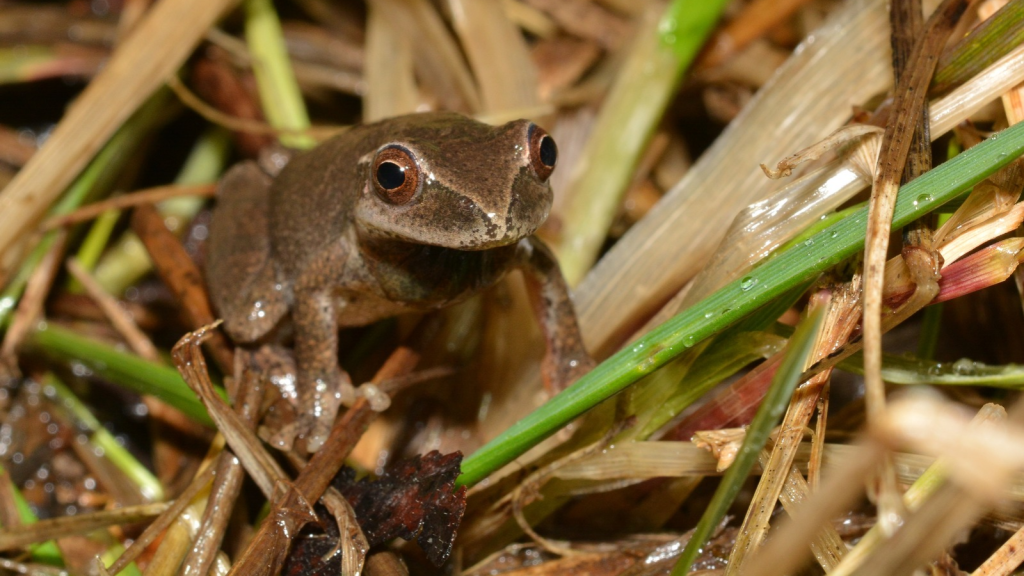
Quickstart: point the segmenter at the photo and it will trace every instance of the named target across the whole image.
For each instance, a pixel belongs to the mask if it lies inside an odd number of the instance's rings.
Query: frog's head
[[[534,232],[547,217],[552,203],[552,194],[548,181],[557,161],[557,149],[553,140],[542,128],[526,120],[519,120],[495,127],[456,114],[433,113],[401,117],[380,124],[378,147],[360,160],[367,180],[354,211],[360,226],[374,234],[418,243],[464,250],[481,250],[514,243]]]

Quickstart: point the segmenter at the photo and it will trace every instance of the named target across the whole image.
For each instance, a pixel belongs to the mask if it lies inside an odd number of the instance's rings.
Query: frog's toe
[[[321,421],[317,421],[313,425],[309,433],[305,438],[305,445],[307,452],[312,453],[318,451],[326,441],[330,433],[331,427],[328,423]]]
[[[299,421],[294,421],[283,426],[268,437],[264,436],[264,439],[273,447],[283,451],[290,450],[294,447],[296,440],[301,434],[301,426]]]
[[[322,445],[330,431],[330,424],[324,425],[314,417],[308,414],[300,416],[295,420],[283,426],[271,435],[265,438],[268,443],[274,447],[284,451],[290,450],[311,453],[319,449]]]
[[[338,400],[342,406],[351,407],[356,401],[360,395],[356,388],[352,385],[350,381],[342,381],[339,387]]]

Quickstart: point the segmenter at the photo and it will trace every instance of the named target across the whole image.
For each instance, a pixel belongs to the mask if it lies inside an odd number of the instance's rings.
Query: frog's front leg
[[[559,392],[594,367],[594,361],[586,351],[567,284],[552,253],[539,239],[531,236],[520,241],[519,248],[520,267],[524,270],[531,303],[546,341],[546,351],[542,366],[542,374],[547,388],[554,393]]]
[[[335,300],[327,289],[297,292],[293,315],[296,332],[295,339],[299,402],[298,408],[300,413],[297,434],[306,436],[306,450],[312,452],[319,448],[328,436],[340,404],[351,405],[355,399],[355,393],[348,375],[338,365],[338,326]]]

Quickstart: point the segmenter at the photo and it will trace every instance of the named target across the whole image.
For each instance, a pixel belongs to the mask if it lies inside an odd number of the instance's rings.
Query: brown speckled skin
[[[529,122],[522,120],[494,127],[452,113],[429,113],[395,118],[352,129],[293,159],[273,180],[251,161],[235,167],[223,178],[211,229],[207,270],[213,303],[225,320],[225,329],[238,343],[254,342],[266,337],[289,312],[294,325],[300,411],[309,419],[300,428],[312,428],[309,445],[314,448],[325,438],[340,402],[349,403],[353,397],[351,386],[337,364],[337,332],[340,327],[363,325],[404,312],[432,310],[454,304],[495,283],[511,267],[522,267],[530,274],[536,310],[549,344],[544,373],[551,388],[561,389],[592,366],[582,344],[567,288],[550,253],[531,235],[547,216],[553,199],[548,184],[538,178],[531,166],[528,142]],[[414,156],[423,179],[422,190],[406,205],[392,205],[379,198],[372,184],[371,164],[378,150],[393,143],[406,147]]]

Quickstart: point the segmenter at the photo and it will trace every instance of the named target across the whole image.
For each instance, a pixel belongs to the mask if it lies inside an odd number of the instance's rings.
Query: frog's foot
[[[352,406],[357,398],[357,394],[347,374],[341,373],[339,378],[335,378],[334,392],[330,392],[326,386],[318,386],[315,394],[304,402],[300,398],[300,413],[294,422],[282,429],[279,434],[283,440],[289,440],[301,450],[311,453],[317,451],[323,444],[329,435],[341,406]]]
[[[293,449],[311,453],[320,448],[330,432],[337,414],[340,404],[346,404],[351,405],[356,397],[355,391],[349,382],[345,381],[340,384],[335,401],[325,402],[319,400],[312,409],[299,408],[300,412],[293,420],[281,426],[274,433],[264,436],[267,442],[278,449],[285,450]]]
[[[282,426],[272,435],[266,439],[268,443],[281,450],[294,450],[298,452],[313,453],[321,447],[329,434],[332,423],[319,420],[308,413],[299,416],[293,421]]]

